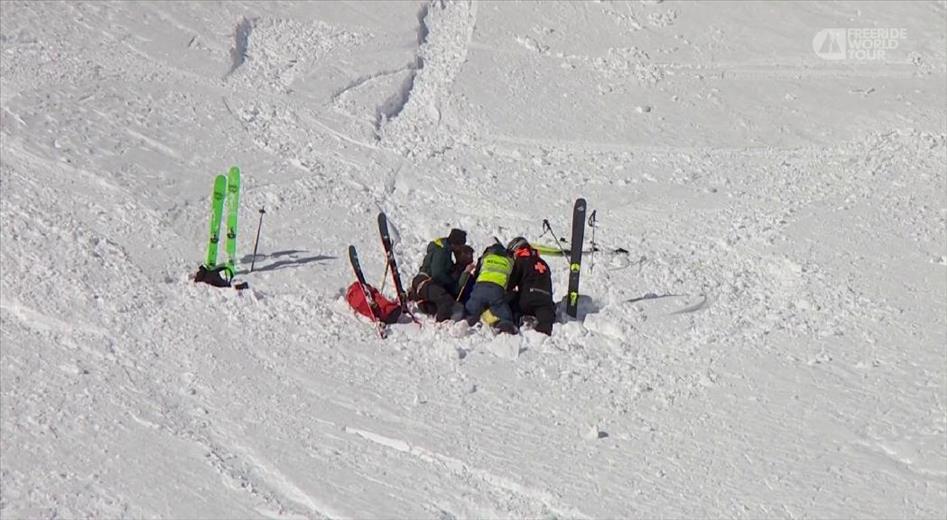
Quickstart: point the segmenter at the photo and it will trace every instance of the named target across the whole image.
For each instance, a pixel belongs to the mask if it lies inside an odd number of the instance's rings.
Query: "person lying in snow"
[[[475,277],[476,262],[474,256],[474,251],[472,247],[465,244],[455,256],[455,266],[452,272],[452,276],[457,282],[457,288],[455,300],[463,305],[469,298],[471,292],[472,286],[470,279]]]

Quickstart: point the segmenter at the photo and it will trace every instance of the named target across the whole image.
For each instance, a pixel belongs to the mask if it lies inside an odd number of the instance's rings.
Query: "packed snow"
[[[0,6],[0,391],[0,516],[6,518],[611,518],[642,517],[813,518],[945,518],[947,505],[947,7],[945,2],[434,2],[3,2]],[[394,324],[384,341],[345,302],[344,291],[353,278],[345,248],[356,245],[369,282],[380,287],[385,273],[375,216],[387,212],[404,280],[414,277],[428,241],[463,227],[475,249],[519,235],[549,245],[541,221],[568,237],[573,202],[580,196],[597,212],[596,254],[583,257],[580,319],[561,319],[550,338],[530,330],[513,337],[432,322]],[[237,164],[243,172],[238,250],[244,292],[191,282],[205,252],[212,178]],[[880,53],[829,58],[837,29],[896,28]],[[565,293],[568,262],[551,255],[557,299]],[[248,273],[260,208],[266,208],[254,270]]]

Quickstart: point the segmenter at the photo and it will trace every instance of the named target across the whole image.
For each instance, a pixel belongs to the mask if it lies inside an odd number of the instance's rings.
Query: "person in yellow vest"
[[[487,248],[480,260],[474,286],[465,306],[468,324],[473,325],[480,319],[500,331],[515,334],[517,331],[507,299],[507,286],[513,266],[513,261],[503,245],[496,244]]]

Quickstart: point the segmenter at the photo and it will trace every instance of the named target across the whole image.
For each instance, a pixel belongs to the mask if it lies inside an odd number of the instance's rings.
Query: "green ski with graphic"
[[[209,239],[205,267],[210,270],[214,269],[216,265],[218,253],[220,227],[227,190],[227,178],[223,175],[218,175],[215,179],[213,186]]]
[[[226,199],[227,207],[227,224],[226,247],[227,258],[226,267],[230,276],[233,277],[235,271],[237,230],[239,203],[240,181],[240,169],[235,166],[230,168],[227,178],[227,195]]]

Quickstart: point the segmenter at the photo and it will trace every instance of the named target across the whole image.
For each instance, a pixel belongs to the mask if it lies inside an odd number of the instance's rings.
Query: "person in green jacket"
[[[418,273],[412,281],[410,297],[417,302],[419,309],[428,314],[433,314],[438,322],[450,319],[461,319],[463,315],[463,306],[456,302],[457,282],[454,272],[456,271],[454,257],[461,254],[466,243],[466,232],[453,228],[447,237],[439,238],[430,242]]]

